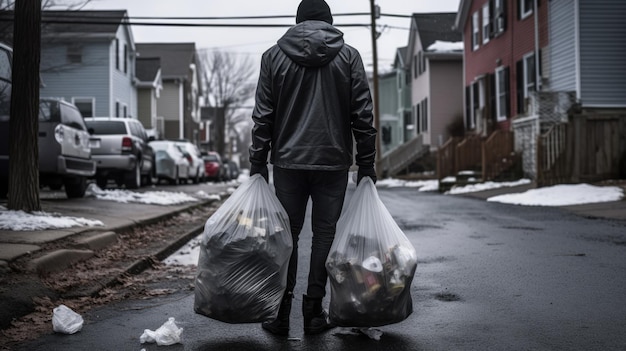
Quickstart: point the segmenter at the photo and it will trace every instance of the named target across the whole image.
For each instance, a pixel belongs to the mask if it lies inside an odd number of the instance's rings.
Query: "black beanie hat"
[[[296,18],[296,23],[300,23],[307,20],[315,20],[324,21],[332,25],[333,21],[330,9],[327,3],[323,0],[303,0],[298,7]]]

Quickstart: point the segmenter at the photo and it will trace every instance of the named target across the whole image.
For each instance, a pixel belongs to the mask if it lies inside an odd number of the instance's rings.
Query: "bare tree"
[[[225,134],[236,124],[230,122],[237,122],[235,110],[252,97],[254,93],[255,85],[251,80],[255,72],[252,62],[248,56],[240,56],[232,53],[217,51],[206,51],[200,58],[202,70],[204,101],[207,106],[212,107],[216,111],[215,122],[215,137],[214,144],[217,152],[224,156],[225,148]]]
[[[41,0],[21,0],[15,4],[15,14],[13,60],[12,83],[13,81],[10,116],[9,171],[8,207],[13,210],[34,211],[41,210],[39,195],[38,140],[39,76],[41,33]]]

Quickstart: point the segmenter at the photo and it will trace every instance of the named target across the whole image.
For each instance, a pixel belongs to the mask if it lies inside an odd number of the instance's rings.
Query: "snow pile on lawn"
[[[472,184],[460,187],[455,187],[445,193],[446,194],[451,194],[453,195],[466,193],[482,191],[505,187],[512,187],[531,183],[531,179],[519,179],[521,180],[510,182],[494,182],[490,181],[482,183]]]
[[[438,180],[431,180],[409,181],[391,178],[386,178],[388,179],[383,179],[376,182],[376,187],[388,187],[386,188],[403,187],[418,188],[418,191],[438,191]]]
[[[506,194],[492,197],[487,199],[487,201],[529,206],[563,206],[616,201],[623,200],[624,192],[622,188],[613,186],[595,186],[587,184],[575,184],[573,185],[559,185],[529,190],[523,193]]]
[[[93,183],[89,185],[85,195],[87,197],[94,197],[101,200],[115,201],[122,203],[138,203],[164,205],[175,205],[190,202],[195,202],[199,201],[197,198],[181,192],[153,191],[142,193],[125,190],[119,190],[115,189],[109,190],[103,190]]]

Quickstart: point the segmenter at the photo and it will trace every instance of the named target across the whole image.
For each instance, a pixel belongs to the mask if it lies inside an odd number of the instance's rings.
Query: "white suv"
[[[140,121],[133,118],[101,117],[84,118],[88,129],[91,134],[90,145],[93,159],[97,162],[96,182],[98,186],[104,189],[109,180],[114,180],[118,186],[124,185],[130,189],[136,189],[143,185],[152,185],[155,176],[154,161],[154,151],[148,144],[153,138],[149,137]]]

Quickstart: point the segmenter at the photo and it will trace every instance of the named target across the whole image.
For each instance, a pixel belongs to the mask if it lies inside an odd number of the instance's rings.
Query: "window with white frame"
[[[497,121],[502,121],[507,119],[508,91],[508,87],[507,85],[508,79],[507,75],[508,71],[505,67],[498,67],[495,72],[496,76],[495,82],[496,104],[496,115]]]
[[[128,106],[125,104],[120,105],[122,106],[122,111],[121,116],[125,118],[128,117]]]
[[[536,79],[535,60],[534,53],[524,55],[523,61],[524,69],[524,97],[525,99],[529,97],[529,93],[536,90]]]
[[[494,0],[493,3],[493,25],[492,23],[493,31],[493,35],[498,35],[504,32],[506,28],[506,21],[505,0]]]
[[[473,50],[477,50],[479,48],[480,38],[480,22],[479,12],[475,12],[472,17],[472,46]]]
[[[95,117],[95,97],[73,97],[72,102],[78,109],[83,117]]]
[[[483,6],[482,11],[482,40],[483,44],[489,43],[491,31],[490,28],[490,9],[489,2],[488,2]]]
[[[115,106],[115,117],[120,117],[120,102],[118,101],[116,101]]]
[[[519,0],[519,15],[520,19],[524,19],[528,17],[532,14],[533,10],[533,0]]]

